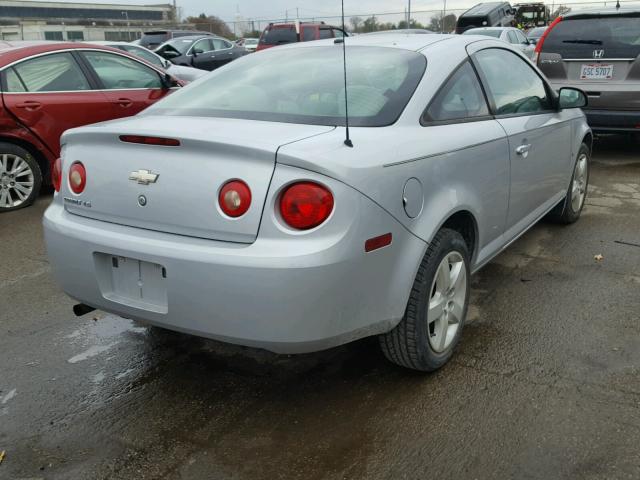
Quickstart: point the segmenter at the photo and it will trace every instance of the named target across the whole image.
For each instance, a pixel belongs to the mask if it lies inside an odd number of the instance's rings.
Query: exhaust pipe
[[[73,306],[73,313],[77,316],[79,317],[91,312],[95,311],[96,309],[90,306],[80,303],[82,304],[77,304]]]

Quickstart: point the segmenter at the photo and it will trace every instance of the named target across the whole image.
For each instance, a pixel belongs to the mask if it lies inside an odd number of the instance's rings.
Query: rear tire
[[[0,142],[0,213],[11,211],[31,205],[37,197],[42,183],[42,172],[36,160],[28,151],[21,147],[10,143]]]
[[[590,170],[590,149],[584,142],[580,148],[574,166],[572,177],[565,198],[550,212],[548,216],[551,221],[562,224],[570,224],[576,222],[579,218],[585,203],[587,194]]]
[[[463,237],[456,231],[445,228],[437,233],[420,264],[403,319],[393,330],[379,337],[381,347],[384,354],[389,360],[403,367],[426,372],[435,371],[447,363],[460,339],[467,312],[469,297],[469,282],[470,276],[468,247]]]

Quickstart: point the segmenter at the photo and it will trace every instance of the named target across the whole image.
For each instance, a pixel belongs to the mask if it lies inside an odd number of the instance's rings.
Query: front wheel
[[[8,143],[0,142],[0,213],[15,210],[33,204],[38,194],[42,181],[42,174],[39,165],[30,153],[21,147]]]
[[[382,351],[389,360],[401,366],[426,372],[436,370],[444,365],[451,357],[460,338],[467,312],[470,286],[469,253],[465,240],[458,232],[444,228],[437,233],[421,262],[411,293],[404,317],[393,330],[379,337]]]
[[[578,153],[570,183],[566,196],[560,204],[549,214],[549,218],[557,223],[570,224],[576,222],[579,218],[585,203],[588,188],[589,178],[590,149],[587,145],[583,143],[580,148]]]

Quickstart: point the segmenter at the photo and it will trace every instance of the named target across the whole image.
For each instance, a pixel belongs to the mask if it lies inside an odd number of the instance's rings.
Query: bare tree
[[[196,17],[188,17],[186,20],[187,23],[195,24],[197,30],[202,31],[210,32],[223,37],[229,38],[233,38],[234,34],[223,20],[216,16],[210,15],[208,16],[203,13]]]
[[[359,32],[364,19],[358,16],[354,16],[350,18],[350,22],[352,29],[353,32]]]

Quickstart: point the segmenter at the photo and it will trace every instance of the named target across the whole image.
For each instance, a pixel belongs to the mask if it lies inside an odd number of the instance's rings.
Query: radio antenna
[[[344,84],[345,96],[345,115],[346,137],[344,141],[344,144],[349,147],[353,147],[353,144],[350,138],[349,125],[348,103],[347,84],[347,78],[346,55],[346,44],[345,40],[346,32],[345,27],[344,4],[344,0],[341,0],[341,13],[343,37],[342,39],[343,59]]]

